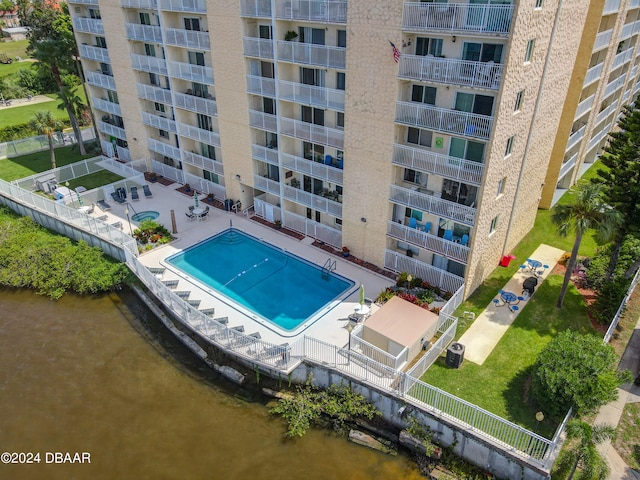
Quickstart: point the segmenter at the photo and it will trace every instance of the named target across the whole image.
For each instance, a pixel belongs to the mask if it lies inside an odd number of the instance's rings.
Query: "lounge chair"
[[[121,204],[125,203],[125,199],[119,195],[119,191],[115,191],[117,192],[112,192],[111,195],[114,201],[115,201],[120,204]]]
[[[463,234],[463,236],[461,238],[460,244],[464,246],[467,246],[468,244],[469,238],[468,234]]]
[[[131,188],[130,186],[131,195],[131,199],[134,200],[139,200],[139,195],[136,186],[132,186]]]
[[[426,222],[426,224],[424,226],[424,232],[429,233],[430,233],[431,227],[432,226],[431,222]]]
[[[150,198],[153,196],[148,185],[143,185],[143,191],[146,198]]]
[[[111,209],[111,206],[104,200],[99,200],[97,203],[101,210],[106,211]]]

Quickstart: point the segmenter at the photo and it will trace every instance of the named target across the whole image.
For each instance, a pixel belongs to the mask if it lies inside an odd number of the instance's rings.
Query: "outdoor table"
[[[200,216],[203,212],[204,214],[205,209],[200,207],[196,207],[198,208],[194,208],[192,212],[191,213],[195,214],[193,215]]]
[[[527,264],[529,268],[529,270],[537,275],[537,268],[538,270],[542,266],[542,262],[532,259],[527,259]]]
[[[517,295],[514,293],[505,291],[501,293],[501,297],[504,302],[508,304],[515,303],[519,302],[518,301]]]
[[[92,212],[93,211],[93,207],[91,206],[82,206],[77,209],[79,212],[87,214]]]

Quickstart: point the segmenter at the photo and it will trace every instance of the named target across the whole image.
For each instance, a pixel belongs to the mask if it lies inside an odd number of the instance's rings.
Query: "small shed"
[[[363,326],[362,339],[396,357],[401,353],[404,348],[408,348],[408,354],[407,361],[409,362],[418,355],[424,343],[429,341],[435,335],[439,316],[402,298],[394,296],[377,311],[367,319]]]

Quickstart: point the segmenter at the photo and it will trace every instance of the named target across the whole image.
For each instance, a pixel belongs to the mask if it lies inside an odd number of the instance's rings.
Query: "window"
[[[409,126],[407,137],[407,143],[410,143],[427,147],[431,147],[432,143],[432,133],[430,130],[426,130],[410,127]]]
[[[216,147],[207,144],[201,143],[201,155],[205,157],[214,160],[216,159],[215,148]]]
[[[211,117],[208,116],[203,114],[197,114],[197,121],[198,127],[204,130],[213,131],[213,123]]]
[[[422,37],[418,37],[416,40],[416,50],[415,54],[419,56],[432,55],[436,57],[442,57],[442,50],[443,40],[441,39]]]
[[[148,56],[154,57],[156,56],[155,47],[154,45],[145,43],[144,46],[145,51],[145,55]]]
[[[219,184],[219,178],[217,174],[213,172],[211,172],[207,170],[203,170],[203,178],[216,184]]]
[[[496,63],[501,63],[503,46],[502,44],[475,43],[469,42],[464,42],[463,49],[462,60],[488,62],[492,61]]]
[[[185,30],[200,31],[200,19],[198,18],[185,17],[184,20],[184,24]]]
[[[412,94],[411,101],[415,102],[419,102],[431,105],[435,105],[436,96],[437,88],[428,86],[416,85],[412,85]]]
[[[337,30],[337,40],[336,44],[338,47],[342,47],[346,48],[346,40],[347,42],[346,30]]]
[[[302,121],[308,123],[312,123],[316,125],[324,126],[324,110],[310,107],[306,106],[301,106],[301,113]]]
[[[88,11],[89,14],[91,19],[101,19],[101,15],[99,10],[97,9],[89,8]]]
[[[143,12],[139,12],[139,14],[140,24],[145,25],[151,25],[150,17],[149,13]]]
[[[157,74],[150,72],[149,73],[149,81],[151,85],[160,86],[160,82],[159,77]]]
[[[110,64],[100,62],[100,70],[102,74],[110,76],[114,76],[113,75]]]
[[[418,221],[421,222],[423,217],[423,212],[422,212],[418,210],[414,210],[410,208],[406,208],[405,211],[405,216],[410,218],[414,218]]]
[[[491,116],[493,112],[494,97],[485,95],[472,94],[457,92],[454,110],[484,115]]]
[[[320,145],[316,145],[308,142],[303,142],[303,157],[308,160],[312,160],[320,163],[324,163],[324,146]]]
[[[335,224],[338,225],[342,225],[343,221],[342,223],[342,219],[339,218],[335,218]]]
[[[507,140],[505,152],[505,157],[509,156],[512,152],[513,146],[515,140],[515,136],[512,136]]]
[[[307,27],[299,27],[299,35],[298,39],[300,43],[304,43],[321,45],[325,45],[325,30],[323,27],[322,29]]]
[[[543,0],[536,0],[536,3],[535,8],[538,9],[542,8],[543,4]]]
[[[275,100],[271,98],[266,97],[262,97],[263,103],[263,112],[269,114],[275,115],[276,113],[276,107]]]
[[[507,179],[508,178],[504,177],[498,183],[497,191],[497,195],[496,196],[498,197],[504,194],[505,187]]]
[[[272,39],[272,27],[269,25],[260,25],[259,28],[259,38],[264,39]]]
[[[107,45],[105,37],[97,36],[95,38],[96,46],[100,48],[107,48]]]
[[[195,96],[203,98],[207,98],[208,96],[208,86],[205,84],[201,84],[196,82],[192,82],[192,94]]]
[[[315,221],[319,223],[321,223],[321,213],[320,211],[316,211],[315,214]]]
[[[490,229],[490,234],[491,234],[496,231],[498,219],[498,215],[491,220]]]
[[[534,49],[535,41],[535,39],[532,39],[528,41],[525,54],[524,62],[527,63],[531,61]]]
[[[345,90],[346,77],[344,72],[337,72],[336,79],[336,88],[339,90]]]
[[[428,179],[428,175],[425,173],[410,169],[404,169],[404,181],[414,183],[422,186],[426,186]]]
[[[340,128],[344,128],[344,113],[342,112],[337,112],[336,115],[336,127]]]
[[[267,62],[262,62],[260,63],[261,69],[261,76],[264,78],[274,78],[274,67],[273,63]]]
[[[159,133],[160,137],[169,139],[169,132],[165,131],[166,130],[159,129]]]
[[[161,103],[155,102],[154,103],[154,109],[158,112],[160,112],[165,113],[165,105]]]
[[[114,103],[119,104],[119,100],[118,97],[117,92],[111,90],[107,90],[107,97],[110,102]]]
[[[523,100],[524,90],[522,90],[517,93],[516,98],[514,109],[515,112],[517,112],[521,110],[522,102]]]
[[[449,156],[468,160],[480,163],[483,162],[485,144],[483,143],[452,137],[450,141],[449,150]]]
[[[300,73],[301,83],[308,85],[323,87],[325,86],[325,71],[320,69],[316,69],[300,67]]]
[[[200,52],[190,51],[187,52],[188,56],[188,63],[192,65],[205,66],[205,62],[204,53]]]

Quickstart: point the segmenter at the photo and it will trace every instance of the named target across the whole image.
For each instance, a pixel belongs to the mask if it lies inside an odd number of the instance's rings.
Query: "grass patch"
[[[8,159],[0,160],[0,178],[6,181],[16,180],[22,178],[38,173],[49,170],[51,167],[49,149],[43,151]],[[55,149],[56,157],[56,163],[58,167],[74,163],[86,158],[92,158],[96,154],[91,154],[84,156],[80,155],[77,146],[66,146]]]
[[[38,111],[50,111],[54,117],[60,120],[68,120],[68,116],[66,110],[61,110],[57,108],[59,102],[51,100],[53,101],[33,104],[27,104],[23,106],[13,107],[5,112],[10,114],[0,116],[0,128],[4,128],[10,126],[29,123]]]
[[[0,42],[0,53],[4,53],[9,57],[15,60],[18,56],[24,59],[28,58],[26,51],[28,44],[28,40],[20,40],[18,41]]]
[[[458,370],[446,366],[442,356],[423,376],[422,380],[479,406],[493,413],[529,429],[537,428],[537,432],[550,437],[554,432],[560,419],[547,418],[540,426],[536,425],[535,414],[540,408],[531,404],[527,399],[529,369],[534,362],[539,352],[560,332],[569,329],[583,333],[594,333],[587,316],[586,304],[578,291],[571,285],[568,291],[563,309],[559,310],[554,306],[563,281],[562,275],[549,275],[530,300],[526,302],[521,312],[482,366],[469,362],[464,362]]]
[[[89,190],[118,181],[124,178],[107,170],[103,170],[80,177],[68,181],[69,185],[69,188],[74,189],[79,186],[82,186]]]
[[[18,62],[14,61],[13,63],[9,64],[0,64],[0,78],[15,74],[17,72],[22,69],[31,69],[35,62],[28,61]]]
[[[628,403],[624,408],[616,432],[616,438],[614,442],[615,449],[629,466],[633,469],[640,470],[640,437],[637,435],[640,430],[640,403]]]
[[[618,356],[621,358],[634,331],[637,320],[640,316],[640,287],[636,286],[629,300],[609,343],[615,350]]]

